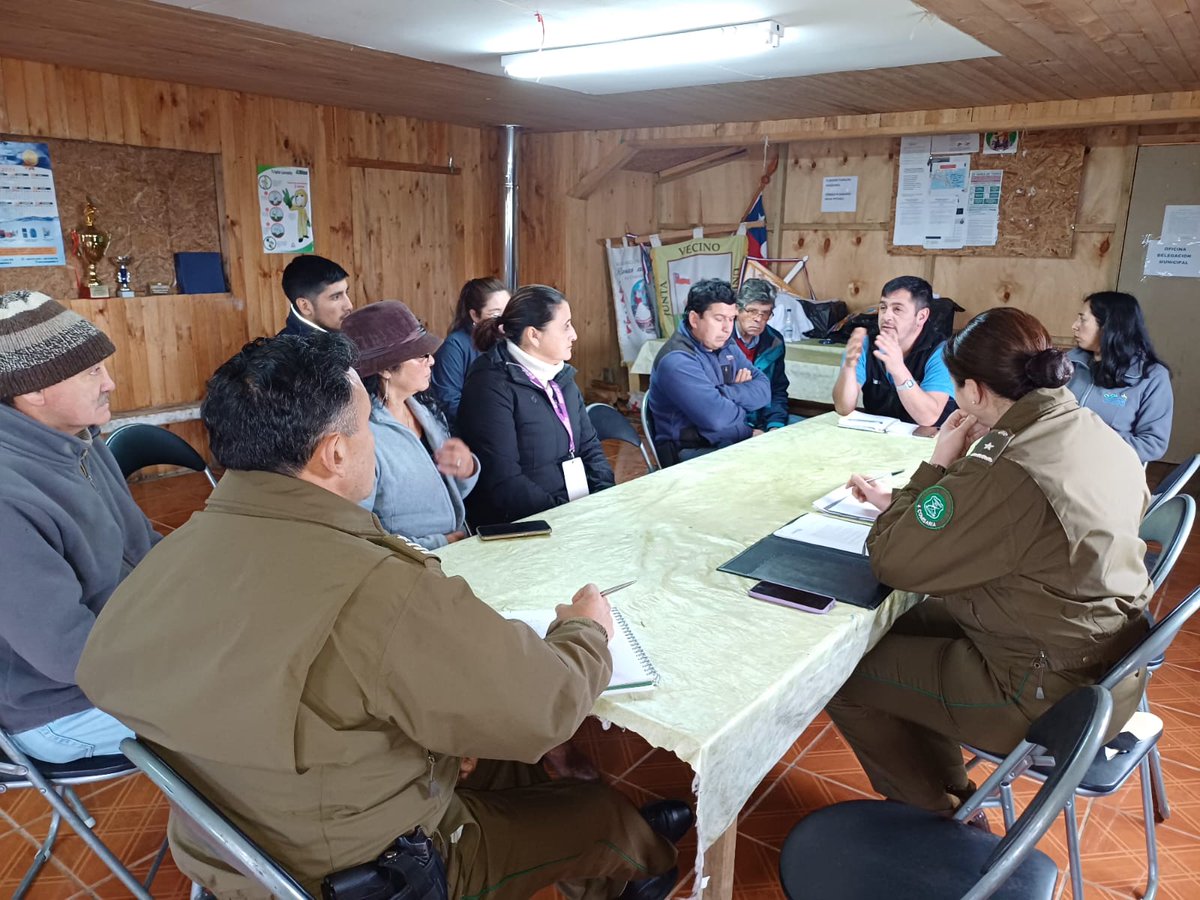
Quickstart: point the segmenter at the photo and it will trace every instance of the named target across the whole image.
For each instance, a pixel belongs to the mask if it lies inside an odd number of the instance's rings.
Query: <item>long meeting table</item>
[[[478,595],[500,612],[555,606],[589,581],[603,588],[636,578],[636,583],[613,597],[660,674],[660,683],[653,691],[600,697],[593,715],[634,732],[689,764],[694,771],[698,838],[697,885],[705,897],[731,898],[737,817],[752,791],[816,716],[866,652],[916,598],[895,592],[874,612],[840,603],[825,615],[812,615],[748,598],[749,580],[717,571],[717,567],[765,535],[812,508],[812,502],[845,481],[850,472],[873,474],[904,470],[893,482],[900,484],[933,450],[929,438],[867,433],[838,427],[831,412],[538,514],[552,524],[552,536],[488,542],[473,538],[437,550],[446,574],[463,576]]]

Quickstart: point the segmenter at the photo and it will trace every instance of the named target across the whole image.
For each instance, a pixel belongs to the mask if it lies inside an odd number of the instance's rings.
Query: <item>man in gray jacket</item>
[[[94,709],[75,681],[75,670],[95,618],[119,583],[159,538],[135,503],[109,450],[97,437],[98,427],[111,417],[108,397],[115,386],[103,362],[116,351],[108,337],[83,318],[40,292],[17,291],[0,294],[0,485],[0,555],[4,560],[4,576],[0,581],[0,724],[29,755],[52,763],[117,752],[119,741],[132,733],[109,715]]]

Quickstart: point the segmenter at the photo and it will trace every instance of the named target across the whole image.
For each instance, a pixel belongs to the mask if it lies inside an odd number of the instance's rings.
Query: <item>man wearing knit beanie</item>
[[[113,456],[97,437],[98,426],[110,420],[109,393],[115,388],[104,362],[115,350],[109,338],[86,320],[38,291],[0,293],[0,485],[0,555],[5,561],[0,587],[0,724],[31,757],[53,762],[118,752],[119,741],[131,733],[113,718],[94,708],[75,682],[75,669],[91,627],[113,590],[159,538],[134,502]]]

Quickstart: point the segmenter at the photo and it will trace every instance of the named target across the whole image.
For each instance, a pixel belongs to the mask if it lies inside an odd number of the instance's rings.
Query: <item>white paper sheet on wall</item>
[[[1182,239],[1200,239],[1200,205],[1167,205],[1164,209],[1164,214],[1160,238],[1164,241],[1176,241]]]

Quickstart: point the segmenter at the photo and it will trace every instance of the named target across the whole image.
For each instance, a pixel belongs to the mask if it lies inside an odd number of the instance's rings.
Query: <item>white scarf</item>
[[[552,364],[536,358],[524,351],[512,341],[507,340],[507,348],[514,361],[520,364],[545,385],[562,371],[565,365],[564,361]]]

